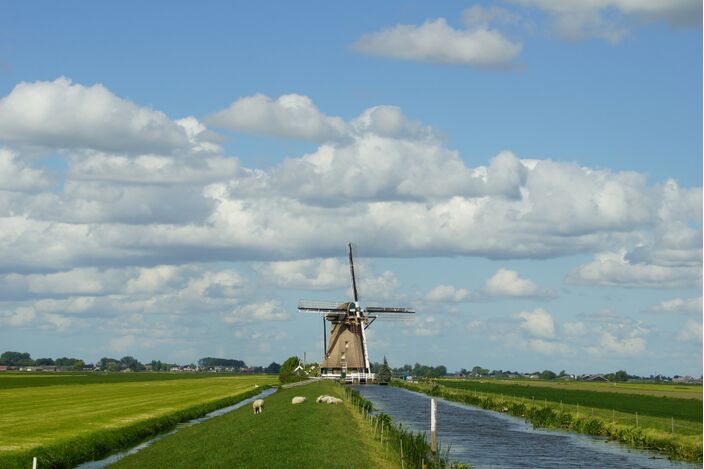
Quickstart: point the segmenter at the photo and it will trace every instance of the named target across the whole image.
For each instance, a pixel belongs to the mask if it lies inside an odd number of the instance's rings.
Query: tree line
[[[32,366],[53,367],[64,370],[82,370],[86,365],[85,361],[77,358],[60,357],[55,359],[49,358],[32,359],[30,353],[24,352],[6,351],[0,355],[0,366],[27,367]],[[120,358],[103,357],[91,368],[114,372],[128,370],[135,371],[144,371],[148,369],[152,371],[169,371],[175,368],[181,368],[180,364],[152,360],[149,364],[144,364],[132,356],[125,356]],[[248,367],[243,360],[208,357],[198,359],[198,367],[194,364],[187,365],[188,368],[206,370],[222,367],[231,369],[238,372],[261,373],[268,373],[275,374],[279,373],[281,366],[274,361],[265,367],[260,366]]]

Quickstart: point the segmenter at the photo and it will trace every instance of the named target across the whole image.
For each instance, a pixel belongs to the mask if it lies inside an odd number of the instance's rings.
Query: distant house
[[[0,365],[0,372],[3,371],[7,371],[12,370],[15,368],[12,366]]]

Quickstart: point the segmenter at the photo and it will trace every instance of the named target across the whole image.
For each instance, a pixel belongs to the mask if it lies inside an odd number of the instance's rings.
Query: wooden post
[[[35,457],[33,457],[32,464],[32,469],[37,469],[37,458]]]
[[[431,451],[434,456],[437,452],[437,447],[436,426],[436,418],[437,408],[435,399],[431,397]]]
[[[403,447],[402,436],[401,438],[400,436],[400,445],[401,463],[402,469],[404,469],[403,449]]]

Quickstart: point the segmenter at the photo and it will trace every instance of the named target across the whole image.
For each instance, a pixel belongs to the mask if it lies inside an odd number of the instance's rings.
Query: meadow
[[[118,469],[168,467],[172,469],[201,467],[216,468],[294,467],[299,468],[401,468],[395,451],[388,451],[369,429],[367,422],[347,401],[341,405],[316,404],[315,399],[322,394],[343,396],[343,387],[330,382],[319,382],[298,387],[281,390],[266,398],[263,414],[254,415],[249,405],[201,424],[183,429],[136,454],[126,457],[111,467]],[[292,396],[305,396],[309,401],[299,405],[291,405]]]
[[[70,467],[77,463],[129,445],[153,434],[173,428],[179,422],[202,415],[214,409],[228,405],[259,392],[262,386],[274,384],[278,379],[274,376],[224,376],[145,373],[108,375],[53,374],[49,375],[0,375],[0,402],[4,403],[0,422],[0,467],[28,467],[26,462],[34,455],[39,457],[43,467]]]
[[[437,380],[438,383],[448,387],[483,393],[488,393],[538,401],[557,403],[561,402],[565,405],[577,406],[618,412],[624,414],[632,414],[634,419],[636,411],[640,416],[659,417],[679,421],[698,422],[701,431],[702,409],[702,398],[683,398],[693,393],[676,391],[667,394],[675,397],[666,397],[662,394],[653,396],[652,392],[658,392],[657,385],[650,385],[647,395],[641,387],[633,387],[629,389],[628,384],[623,384],[617,388],[606,383],[597,383],[601,386],[592,386],[586,390],[577,382],[571,386],[569,384],[559,387],[548,381],[527,384],[502,381],[456,380]],[[670,385],[659,385],[659,387],[669,391]],[[614,389],[620,390],[614,393]]]

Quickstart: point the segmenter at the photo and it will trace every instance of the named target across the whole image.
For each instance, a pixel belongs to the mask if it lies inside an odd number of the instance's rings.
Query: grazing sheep
[[[301,404],[307,401],[307,398],[302,396],[296,396],[292,399],[291,403],[294,404]]]
[[[263,410],[264,404],[264,400],[262,399],[258,399],[254,401],[252,405],[254,413],[255,414],[261,413]]]

